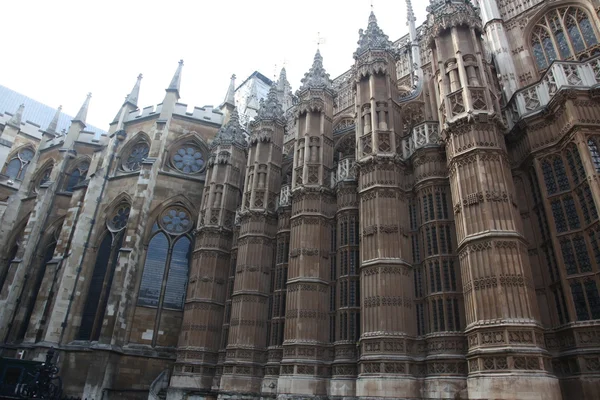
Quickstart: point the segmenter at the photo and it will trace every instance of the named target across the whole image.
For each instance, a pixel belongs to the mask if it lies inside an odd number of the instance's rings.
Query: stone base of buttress
[[[278,399],[314,398],[319,399],[319,398],[326,399],[327,397],[330,379],[311,376],[301,377],[303,376],[280,376],[277,383],[277,389]]]
[[[370,376],[366,377],[359,377],[356,381],[356,396],[359,398],[363,397],[368,398],[412,399],[418,399],[422,398],[420,389],[422,385],[418,378],[407,376]]]
[[[514,374],[495,374],[472,376],[467,379],[468,397],[469,400],[481,400],[485,399],[504,400],[562,400],[558,378],[544,374],[526,374],[522,373],[518,374]]]

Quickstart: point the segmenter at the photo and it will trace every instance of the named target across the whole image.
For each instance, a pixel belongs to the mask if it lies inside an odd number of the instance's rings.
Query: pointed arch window
[[[545,70],[555,60],[559,59],[586,58],[594,55],[597,49],[588,50],[599,43],[588,14],[582,8],[570,6],[553,9],[540,18],[534,28],[531,35],[531,43],[533,54],[538,70]]]
[[[189,212],[184,207],[174,206],[165,210],[159,217],[153,228],[153,235],[149,243],[138,297],[138,305],[149,307],[164,308],[182,310],[185,299],[189,265],[189,257],[191,249],[191,238],[188,234],[192,227],[191,217]]]
[[[598,144],[598,139],[596,138],[589,138],[587,143],[595,169],[597,173],[600,172],[600,152]]]
[[[30,148],[24,148],[17,152],[8,162],[5,167],[4,171],[4,175],[8,176],[12,180],[23,180],[27,169],[30,164],[32,159],[34,155],[34,151]]]
[[[148,156],[150,148],[148,143],[144,141],[140,141],[140,142],[134,145],[126,154],[124,158],[122,167],[124,171],[134,172],[140,170],[143,162]]]
[[[88,161],[82,161],[75,166],[68,176],[67,183],[65,189],[65,191],[69,192],[73,192],[74,188],[81,183],[86,179],[89,168],[90,165]]]
[[[80,340],[90,340],[95,341],[99,339],[101,331],[102,323],[108,301],[108,296],[111,290],[115,267],[118,260],[119,251],[122,246],[125,234],[125,228],[130,212],[130,207],[127,203],[119,206],[107,220],[107,228],[103,235],[97,250],[94,268],[90,280],[90,284],[82,315],[81,325],[77,337]]]

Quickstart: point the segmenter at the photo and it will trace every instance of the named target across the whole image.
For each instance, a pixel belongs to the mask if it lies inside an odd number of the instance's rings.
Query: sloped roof
[[[28,121],[40,126],[40,129],[45,130],[48,126],[55,115],[57,107],[51,107],[37,101],[10,89],[4,86],[0,85],[0,113],[7,113],[14,114],[21,103],[25,105],[22,122]],[[74,117],[63,113],[61,113],[56,131],[60,133],[63,129],[67,131]],[[106,131],[86,123],[85,130],[94,133],[99,136],[106,133]]]

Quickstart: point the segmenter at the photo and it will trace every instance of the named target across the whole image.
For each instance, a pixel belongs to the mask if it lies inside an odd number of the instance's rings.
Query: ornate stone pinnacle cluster
[[[269,91],[268,95],[266,100],[261,99],[260,106],[257,114],[256,121],[265,120],[273,120],[278,119],[284,121],[284,113],[281,104],[278,99],[275,85],[273,85]]]
[[[369,50],[375,49],[384,50],[392,49],[392,43],[387,36],[377,24],[377,20],[374,13],[371,12],[367,28],[364,32],[361,28],[359,32],[358,48],[354,55],[357,56]]]
[[[221,144],[228,144],[233,143],[245,146],[247,145],[243,129],[239,122],[239,115],[236,107],[232,112],[229,120],[226,125],[225,125],[220,128],[211,145],[213,149],[217,146]]]
[[[314,59],[312,66],[301,81],[302,84],[299,91],[302,91],[313,88],[319,88],[332,89],[332,82],[328,74],[325,70],[323,66],[323,58],[321,55],[319,50],[317,50]]]

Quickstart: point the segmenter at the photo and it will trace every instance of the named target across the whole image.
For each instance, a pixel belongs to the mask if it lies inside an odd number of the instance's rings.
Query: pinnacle
[[[137,80],[133,88],[129,94],[126,98],[125,103],[129,103],[137,107],[137,104],[139,96],[140,84],[143,77],[144,76],[140,73],[137,78]]]
[[[239,114],[236,107],[234,108],[226,125],[222,126],[217,133],[211,145],[213,148],[223,143],[229,143],[233,142],[243,145],[247,144],[244,136],[243,129],[239,122]]]
[[[234,73],[231,77],[230,84],[227,91],[223,104],[224,105],[228,104],[232,106],[235,106],[235,82],[236,76]]]
[[[25,105],[22,102],[18,108],[16,112],[11,118],[8,123],[14,127],[21,129],[20,128]]]
[[[392,43],[387,36],[377,24],[377,20],[373,11],[372,10],[369,17],[367,29],[365,30],[360,29],[359,32],[358,48],[354,55],[355,57],[369,50],[377,49],[380,50],[392,50]]]
[[[169,91],[174,91],[179,95],[181,76],[182,69],[183,65],[183,60],[179,60],[178,67],[173,77],[169,86],[166,90]]]
[[[59,118],[62,110],[62,105],[60,105],[57,110],[52,120],[48,126],[46,130],[46,132],[54,134],[56,134],[56,130],[58,125]]]
[[[300,90],[301,91],[312,88],[326,88],[331,89],[332,85],[329,75],[325,70],[323,66],[323,58],[321,54],[319,49],[317,49],[312,66],[301,81],[302,83]]]
[[[91,98],[91,93],[88,93],[86,99],[77,114],[73,121],[78,121],[84,124],[86,123],[87,114],[90,100]]]
[[[257,120],[272,120],[277,119],[282,120],[284,117],[282,106],[278,99],[275,84],[270,89],[267,97],[265,101],[261,99],[260,106],[258,111]]]

